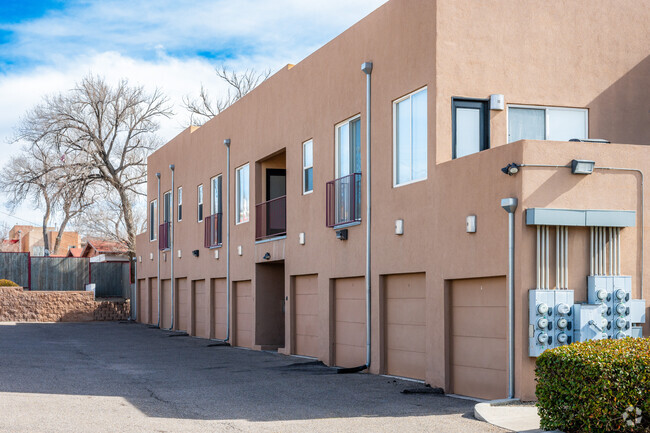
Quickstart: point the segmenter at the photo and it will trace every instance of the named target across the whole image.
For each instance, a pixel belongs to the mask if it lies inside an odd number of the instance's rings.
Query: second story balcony
[[[327,227],[336,227],[361,221],[361,173],[354,173],[326,183],[326,223]]]
[[[281,196],[256,205],[256,239],[257,241],[279,236],[286,235],[286,195]]]
[[[159,225],[159,238],[158,236],[159,244],[159,250],[162,251],[170,249],[171,245],[170,231],[171,227],[171,222],[165,222]]]
[[[204,222],[205,226],[204,239],[204,244],[205,248],[213,248],[218,247],[222,245],[222,213],[216,213],[205,218]]]

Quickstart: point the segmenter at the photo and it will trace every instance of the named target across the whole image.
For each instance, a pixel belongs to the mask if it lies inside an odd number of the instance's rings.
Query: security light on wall
[[[507,174],[510,176],[512,176],[518,173],[520,167],[521,166],[513,162],[509,164],[501,169],[503,173]]]
[[[575,160],[575,159],[571,161],[571,170],[572,174],[592,174],[595,166],[595,161],[587,160]]]

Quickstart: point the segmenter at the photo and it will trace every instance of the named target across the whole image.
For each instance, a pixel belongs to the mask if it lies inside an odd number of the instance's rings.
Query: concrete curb
[[[504,399],[478,403],[474,407],[474,416],[477,419],[502,428],[521,433],[542,433],[545,431],[540,429],[539,420],[536,407],[518,404],[519,400],[515,399]],[[550,433],[563,433],[556,430]]]

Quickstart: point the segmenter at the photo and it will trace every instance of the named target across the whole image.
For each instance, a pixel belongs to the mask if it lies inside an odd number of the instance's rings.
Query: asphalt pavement
[[[285,432],[500,432],[506,431],[475,419],[473,415],[474,402],[435,394],[406,394],[401,391],[424,386],[418,383],[370,374],[336,374],[336,370],[309,359],[228,347],[210,346],[211,341],[189,337],[170,337],[170,333],[139,324],[95,323],[0,324],[0,432],[221,432],[240,431]]]

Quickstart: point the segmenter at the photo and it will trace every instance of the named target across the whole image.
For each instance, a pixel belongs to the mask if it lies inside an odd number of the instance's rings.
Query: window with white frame
[[[246,164],[236,169],[236,224],[244,223],[249,221],[250,208],[249,191],[249,164]]]
[[[393,165],[393,185],[397,186],[427,179],[427,88],[423,88],[404,97],[394,102],[393,111]]]
[[[179,222],[182,221],[182,187],[178,187],[177,198],[178,202],[177,207],[177,219]]]
[[[338,178],[361,172],[360,143],[360,116],[356,116],[337,125],[336,126],[336,177]]]
[[[575,108],[508,105],[508,143],[524,139],[566,141],[574,138],[579,139],[588,139],[588,110]]]
[[[150,241],[155,241],[156,239],[157,226],[156,222],[157,210],[157,200],[151,200],[149,207],[149,235]]]
[[[218,175],[211,179],[211,216],[222,212],[221,202],[222,184],[222,176]]]
[[[171,222],[172,199],[171,191],[169,191],[164,193],[163,198],[163,205],[164,203],[163,212],[163,223],[167,223]]]
[[[203,186],[202,184],[198,186],[197,191],[197,218],[198,222],[202,222],[203,220]]]
[[[313,140],[309,140],[303,143],[303,194],[307,194],[313,192]]]

